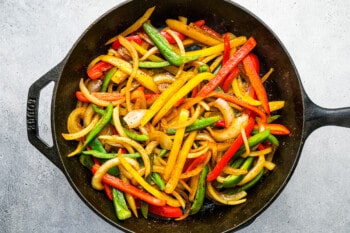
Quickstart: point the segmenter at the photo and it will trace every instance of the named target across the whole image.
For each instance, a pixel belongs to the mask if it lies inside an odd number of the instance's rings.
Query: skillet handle
[[[345,127],[350,128],[350,107],[332,109],[328,108],[324,108],[319,106],[313,102],[312,102],[310,98],[305,94],[305,127],[306,137],[312,133],[316,129],[323,126],[329,125]]]
[[[38,124],[38,109],[39,105],[40,91],[47,85],[51,82],[55,82],[56,83],[63,68],[63,61],[57,65],[32,84],[28,91],[26,119],[27,123],[27,132],[28,138],[31,144],[35,147],[49,159],[53,163],[63,172],[63,165],[59,158],[57,149],[56,149],[55,145],[51,146],[51,147],[45,142],[40,138]]]

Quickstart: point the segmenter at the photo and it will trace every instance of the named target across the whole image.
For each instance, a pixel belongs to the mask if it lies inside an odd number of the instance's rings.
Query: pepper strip
[[[163,176],[166,181],[168,181],[174,166],[179,153],[184,136],[185,130],[185,128],[181,128],[177,130],[176,131],[172,148],[168,157],[167,164],[166,164]],[[187,110],[181,110],[179,117],[179,122],[180,124],[184,122],[188,119],[189,113],[189,111]]]
[[[221,86],[221,88],[222,88],[224,92],[228,92],[230,87],[232,86],[232,81],[237,77],[240,72],[240,69],[237,67],[236,66],[224,81]]]
[[[254,89],[257,96],[258,100],[260,100],[262,106],[267,115],[271,114],[270,113],[270,109],[269,107],[268,100],[266,90],[263,85],[261,80],[254,66],[254,62],[252,58],[248,55],[243,60],[243,64],[245,72],[250,82],[250,83]]]
[[[84,150],[87,145],[95,138],[110,121],[112,117],[113,109],[113,105],[111,102],[107,107],[105,113],[92,130],[87,134],[86,139],[82,147],[82,150]]]
[[[199,56],[180,56],[172,50],[171,46],[170,45],[166,39],[160,34],[160,32],[149,23],[145,22],[143,25],[143,28],[147,34],[158,48],[160,52],[164,57],[164,58],[172,64],[178,66],[180,66],[190,61],[196,60]]]
[[[220,38],[215,37],[206,32],[200,28],[192,24],[193,25],[187,25],[183,23],[180,21],[172,19],[167,19],[165,23],[169,26],[168,27],[200,42],[207,45],[212,46],[218,44],[222,42]]]
[[[180,176],[186,161],[187,155],[191,148],[198,132],[194,131],[192,131],[185,140],[182,147],[180,151],[170,178],[166,185],[165,190],[166,193],[170,193],[173,192],[177,185],[180,178]]]
[[[256,113],[261,119],[261,120],[263,123],[267,122],[267,117],[265,113],[257,107],[249,104],[244,101],[239,99],[236,97],[225,93],[217,92],[213,92],[210,96],[216,97],[217,98],[221,98],[230,102],[238,105],[242,107],[252,111]]]
[[[232,82],[232,87],[235,95],[239,98],[251,105],[256,106],[257,106],[261,105],[261,101],[253,99],[250,95],[246,94],[243,94],[240,89],[237,78],[235,78]]]
[[[198,92],[197,96],[200,97],[205,97],[222,83],[229,73],[244,59],[256,45],[256,40],[252,37],[250,37],[246,42],[222,67],[218,72],[216,76],[210,81]]]
[[[180,206],[179,202],[176,200],[165,194],[161,192],[157,189],[152,186],[143,179],[139,174],[126,160],[123,156],[119,155],[118,157],[122,166],[127,170],[143,188],[151,194],[158,198],[162,200],[166,200],[166,203],[171,206],[176,207]]]
[[[96,79],[100,78],[104,73],[114,67],[110,64],[106,62],[99,62],[97,63],[87,70],[87,74],[89,77],[89,78],[93,80]]]
[[[209,170],[209,166],[207,164],[203,169],[201,174],[200,177],[197,190],[196,192],[195,199],[190,209],[190,214],[192,215],[198,213],[202,206],[204,201],[206,189],[205,190],[206,184],[206,177]]]
[[[171,93],[173,94],[172,96],[157,113],[153,119],[152,123],[154,124],[158,122],[175,104],[179,100],[186,95],[195,87],[200,83],[205,80],[210,80],[214,77],[212,73],[206,72],[197,75],[191,79],[180,89],[175,93]]]
[[[139,53],[142,55],[144,55],[149,51],[144,48],[136,43],[132,41],[131,42],[131,43],[137,51]],[[168,62],[163,59],[155,55],[152,55],[148,57],[149,60],[155,62]],[[178,69],[178,67],[170,65],[165,67],[164,68],[164,69],[173,74],[176,74]]]
[[[124,220],[129,218],[132,216],[131,212],[128,208],[123,192],[117,189],[113,188],[112,189],[113,203],[114,205],[117,217],[120,220]]]
[[[239,135],[231,145],[225,153],[221,159],[216,165],[212,171],[211,171],[207,177],[207,181],[212,181],[216,179],[232,157],[233,157],[235,153],[243,144],[243,140],[242,135]],[[254,127],[255,122],[254,117],[250,116],[248,123],[245,129],[246,136],[250,134]]]
[[[101,60],[109,63],[117,67],[121,70],[129,75],[131,75],[133,71],[133,69],[130,63],[120,58],[114,56],[108,55],[103,55],[102,57],[101,55]],[[152,77],[151,77],[145,73],[140,70],[137,70],[134,78],[142,85],[149,89],[150,90],[156,93],[159,93],[159,90]]]
[[[159,96],[147,111],[145,115],[143,117],[141,121],[141,127],[147,124],[151,119],[163,106],[163,105],[167,103],[170,98],[175,94],[173,93],[177,93],[178,91],[186,82],[192,75],[193,74],[189,72],[185,72],[178,78],[164,91]]]
[[[224,49],[225,47],[223,43],[220,43],[220,44],[212,46],[207,48],[202,48],[204,49],[190,51],[185,53],[186,56],[198,56],[202,57],[209,56],[215,54],[220,53],[225,50]],[[247,40],[247,39],[245,36],[241,36],[234,39],[230,40],[230,46],[231,48],[238,47],[244,44]]]
[[[229,60],[230,56],[230,52],[231,48],[230,43],[230,34],[228,33],[226,33],[224,37],[224,52],[223,56],[222,65],[223,65]]]
[[[102,178],[102,182],[122,191],[126,193],[128,193],[135,197],[148,203],[152,205],[158,206],[162,206],[166,205],[166,201],[155,197],[146,192],[143,191],[132,185],[126,183],[114,176],[108,174],[104,174]],[[101,166],[99,165],[94,165],[92,169],[93,173]]]

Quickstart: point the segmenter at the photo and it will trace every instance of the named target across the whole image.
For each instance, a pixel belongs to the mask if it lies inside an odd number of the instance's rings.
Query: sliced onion
[[[124,116],[124,120],[130,129],[131,128],[135,128],[139,126],[141,122],[141,120],[145,114],[146,113],[146,109],[137,109],[129,112]]]
[[[224,100],[220,98],[219,98],[212,103],[211,102],[211,106],[218,108],[221,113],[222,113],[224,120],[226,124],[226,125],[230,125],[234,118],[234,113],[232,109],[228,103]]]
[[[243,114],[239,117],[234,119],[228,127],[224,129],[220,130],[211,130],[210,132],[215,140],[221,142],[232,138],[236,138],[240,133],[241,126],[245,127],[248,121],[248,116],[247,114]]]

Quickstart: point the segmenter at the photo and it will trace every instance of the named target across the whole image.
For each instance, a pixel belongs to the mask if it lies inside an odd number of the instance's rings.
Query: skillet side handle
[[[332,109],[328,108],[324,108],[317,105],[311,101],[309,97],[305,96],[305,122],[306,138],[310,134],[316,129],[323,126],[330,125],[350,128],[350,107]]]
[[[56,149],[55,145],[51,146],[51,147],[45,142],[41,139],[39,134],[38,119],[38,109],[39,105],[40,91],[47,85],[51,82],[56,82],[58,79],[60,74],[63,67],[63,61],[57,65],[45,74],[30,86],[28,93],[27,104],[27,111],[26,115],[27,129],[27,135],[29,140],[31,144],[35,147],[49,159],[53,163],[62,171],[64,170],[62,163],[59,158],[57,149]]]

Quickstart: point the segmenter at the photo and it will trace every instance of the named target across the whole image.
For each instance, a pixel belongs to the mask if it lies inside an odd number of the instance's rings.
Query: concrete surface
[[[108,224],[93,212],[82,202],[71,188],[62,172],[49,161],[28,142],[26,132],[26,99],[29,86],[51,68],[61,61],[81,33],[97,18],[106,11],[122,1],[115,0],[95,1],[89,0],[61,1],[45,0],[0,0],[0,72],[1,86],[0,95],[1,121],[0,142],[0,232],[6,233],[15,232],[120,232],[115,228]],[[350,71],[349,67],[350,39],[350,1],[321,0],[315,1],[238,0],[237,2],[253,12],[272,28],[288,49],[298,69],[307,93],[318,104],[325,107],[341,107],[350,106]],[[297,168],[286,188],[276,201],[252,224],[239,232],[350,232],[350,156],[349,147],[350,129],[326,126],[317,130],[307,139]],[[41,93],[40,135],[50,144],[50,134],[49,112],[53,83]]]

